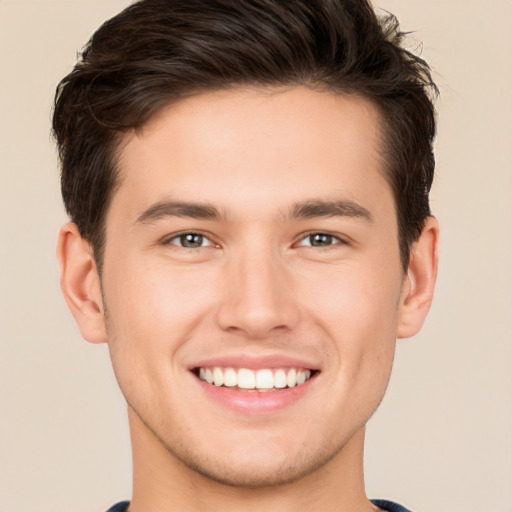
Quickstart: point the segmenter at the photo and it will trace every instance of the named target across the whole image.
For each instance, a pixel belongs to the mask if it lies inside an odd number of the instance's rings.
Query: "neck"
[[[241,510],[245,512],[261,511],[272,512],[311,512],[321,510],[325,512],[367,512],[377,509],[367,500],[364,489],[363,465],[364,428],[356,432],[347,444],[329,461],[313,473],[287,484],[269,487],[247,488],[225,485],[202,475],[187,466],[167,450],[130,408],[129,415],[133,454],[133,495],[128,512],[168,511],[193,512],[233,512]]]

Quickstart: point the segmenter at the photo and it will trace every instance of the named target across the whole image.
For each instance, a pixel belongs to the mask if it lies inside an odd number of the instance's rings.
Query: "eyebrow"
[[[335,200],[331,201],[319,200],[309,200],[293,205],[289,212],[288,217],[292,219],[309,219],[319,217],[338,217],[361,218],[370,222],[374,222],[371,214],[367,209],[355,202],[347,200]],[[201,220],[221,220],[225,218],[217,208],[212,205],[205,203],[186,202],[178,201],[164,201],[153,204],[149,207],[136,219],[135,224],[148,223],[167,217],[179,217],[196,219]]]
[[[152,222],[167,217],[183,217],[195,219],[210,220],[219,220],[223,217],[217,208],[211,205],[204,203],[196,203],[176,201],[164,201],[152,205],[148,208],[136,219],[135,224]]]
[[[367,209],[355,202],[347,200],[336,200],[332,201],[318,200],[311,200],[298,203],[291,208],[290,217],[294,219],[308,219],[318,217],[339,217],[360,218],[373,223],[373,217]]]

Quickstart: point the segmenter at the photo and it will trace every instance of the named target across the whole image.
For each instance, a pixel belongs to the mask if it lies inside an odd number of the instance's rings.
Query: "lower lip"
[[[210,398],[235,411],[246,414],[265,414],[277,412],[290,406],[302,398],[310,389],[312,383],[316,378],[316,374],[303,384],[292,388],[287,388],[264,392],[252,391],[238,391],[228,387],[211,385],[201,380],[194,375],[195,379],[201,387],[204,393]]]

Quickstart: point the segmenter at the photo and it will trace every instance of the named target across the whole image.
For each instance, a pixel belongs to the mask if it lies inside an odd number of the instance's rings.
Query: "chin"
[[[181,462],[194,472],[212,481],[226,486],[253,489],[281,486],[291,484],[316,471],[323,466],[337,454],[334,453],[327,457],[315,456],[308,454],[292,457],[288,457],[283,461],[278,463],[267,455],[255,457],[248,456],[241,460],[227,460],[199,459],[194,454],[180,455]]]
[[[318,443],[311,442],[310,437],[298,440],[291,437],[286,441],[261,437],[261,442],[243,442],[235,436],[231,437],[230,449],[219,449],[224,443],[210,439],[206,442],[192,443],[190,439],[160,439],[160,445],[174,458],[194,473],[222,485],[250,489],[267,488],[292,484],[311,474],[321,471],[333,459],[352,449],[349,445],[354,445],[357,450],[360,437],[361,445],[364,437],[364,428],[359,428],[344,437],[314,436]],[[319,442],[330,437],[330,442],[323,445]],[[359,431],[363,436],[356,436]]]

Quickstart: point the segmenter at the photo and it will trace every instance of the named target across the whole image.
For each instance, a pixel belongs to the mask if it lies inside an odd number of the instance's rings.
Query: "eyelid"
[[[340,245],[349,245],[349,241],[345,238],[339,235],[340,234],[335,234],[329,231],[318,230],[314,230],[309,232],[303,233],[298,237],[297,242],[294,243],[295,246],[304,247],[311,247],[317,249],[324,249]],[[317,246],[317,247],[310,245],[302,245],[301,242],[314,235],[319,235],[317,234],[326,235],[331,237],[337,242],[326,246]]]
[[[205,233],[200,230],[184,230],[179,232],[178,232],[167,235],[161,239],[161,243],[165,245],[169,245],[184,249],[195,249],[209,247],[218,247],[218,244],[214,241],[212,239],[211,235]],[[210,243],[207,245],[194,248],[190,248],[182,246],[176,243],[171,242],[176,239],[189,234],[201,236]]]
[[[209,247],[219,247],[218,243],[214,241],[211,235],[200,230],[185,230],[173,233],[167,235],[160,240],[163,245],[171,245],[179,248],[188,249],[195,249]],[[340,245],[349,245],[350,243],[347,238],[326,230],[314,230],[303,233],[297,237],[297,241],[292,245],[302,247],[311,247],[317,249],[327,248]],[[177,243],[172,243],[172,241],[180,237],[188,234],[199,235],[209,242],[208,245],[195,248],[190,248],[184,247]],[[322,247],[323,246],[302,245],[301,242],[305,241],[307,238],[318,234],[331,236],[335,243]]]

